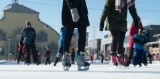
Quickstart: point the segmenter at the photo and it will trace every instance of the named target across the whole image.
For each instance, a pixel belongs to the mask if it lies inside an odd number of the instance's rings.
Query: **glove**
[[[70,10],[71,12],[73,22],[77,22],[79,20],[80,16],[79,16],[77,8],[73,8]]]
[[[100,25],[99,30],[102,31],[103,31],[104,25],[104,21],[100,21]]]
[[[138,20],[134,20],[134,25],[137,30],[138,30],[139,21]]]

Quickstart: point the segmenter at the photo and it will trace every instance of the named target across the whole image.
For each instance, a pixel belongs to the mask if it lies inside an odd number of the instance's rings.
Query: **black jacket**
[[[68,25],[83,24],[86,26],[87,26],[91,25],[89,23],[88,14],[88,10],[86,5],[86,1],[84,0],[63,0],[62,15],[62,25],[64,26]],[[75,23],[76,22],[73,22],[70,10],[71,9],[73,8],[77,8],[79,16],[80,16],[79,21]]]
[[[31,27],[29,28],[24,27],[26,28],[22,29],[21,37],[21,41],[23,41],[23,43],[28,44],[35,44],[36,34],[35,29]]]

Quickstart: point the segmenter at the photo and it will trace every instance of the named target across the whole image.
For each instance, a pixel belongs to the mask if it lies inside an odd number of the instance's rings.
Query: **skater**
[[[42,53],[38,52],[38,50],[36,50],[38,54],[38,63],[41,64],[41,54]]]
[[[124,62],[123,47],[125,36],[127,29],[127,11],[128,9],[134,21],[136,29],[138,27],[138,23],[140,20],[139,16],[137,14],[135,6],[135,1],[133,0],[106,0],[106,3],[103,11],[102,14],[100,21],[100,31],[103,31],[104,26],[104,22],[106,19],[107,17],[107,23],[106,30],[110,30],[110,31],[112,35],[111,51],[110,55],[111,53],[111,63],[110,61],[111,66],[115,66],[120,65],[126,67],[127,62],[125,60]]]
[[[21,40],[18,44],[18,58],[17,63],[18,65],[21,57],[22,55],[23,59],[24,60],[25,60],[24,55],[24,45],[22,41]]]
[[[23,41],[23,42],[25,46],[25,54],[26,52],[25,64],[29,65],[31,63],[30,60],[30,52],[31,54],[30,49],[32,51],[32,55],[34,63],[37,65],[38,65],[38,53],[36,51],[35,41],[36,37],[36,33],[34,28],[30,26],[32,25],[31,24],[28,20],[26,23],[26,27],[22,30],[21,36],[21,40],[19,41]]]
[[[90,60],[93,65],[93,54],[90,55]]]
[[[71,60],[73,65],[74,63],[75,65],[75,54],[74,47],[72,47]]]
[[[49,48],[47,46],[44,54],[45,54],[45,56],[46,60],[45,65],[49,64],[50,66],[50,58],[51,52]]]
[[[145,29],[141,28],[143,29],[139,29],[138,34],[135,34],[133,38],[134,46],[133,45],[134,49],[134,53],[133,60],[133,64],[134,66],[139,65],[141,67],[142,66],[142,62],[145,54],[143,53],[145,53],[144,48],[144,44],[148,43],[147,42],[147,38],[145,34]]]
[[[103,64],[104,56],[101,51],[100,56],[101,64]]]
[[[133,47],[133,43],[132,39],[135,34],[137,34],[139,29],[143,28],[142,24],[143,23],[139,22],[138,29],[136,29],[134,21],[133,20],[131,27],[130,25],[129,33],[129,37],[128,50],[129,50],[126,60],[127,58],[127,66],[129,66],[131,62],[131,61],[133,58],[133,49],[134,51]]]
[[[61,27],[60,34],[61,32],[59,43],[59,47],[58,52],[55,58],[54,62],[54,66],[56,66],[56,65],[60,59],[63,55],[64,51],[63,52],[64,48],[63,49],[64,45],[64,40],[66,32],[66,28],[65,27]]]
[[[71,62],[69,60],[71,59],[69,49],[72,36],[74,29],[74,28],[78,28],[79,35],[78,44],[78,58],[77,60],[78,70],[82,70],[84,69],[81,69],[81,66],[84,66],[85,67],[84,71],[85,70],[88,70],[90,65],[85,59],[85,56],[86,52],[84,52],[85,48],[86,38],[86,32],[87,26],[91,25],[89,24],[88,13],[86,2],[85,0],[63,0],[62,17],[62,25],[66,27],[66,36],[64,40],[64,53],[65,51],[63,62],[64,70],[68,70],[71,66]]]

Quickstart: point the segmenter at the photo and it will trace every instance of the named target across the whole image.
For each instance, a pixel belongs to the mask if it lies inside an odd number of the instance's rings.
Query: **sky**
[[[39,16],[40,20],[48,24],[49,25],[59,33],[60,33],[59,31],[62,26],[61,22],[61,18],[62,2],[64,0],[18,0],[18,3],[30,8],[34,10],[39,12],[40,13]],[[102,13],[106,0],[86,0],[87,5],[89,13],[89,17],[90,25],[87,29],[87,32],[89,32],[89,40],[98,39],[102,39],[105,37],[103,36],[111,33],[109,31],[105,31],[101,32],[99,31],[99,27],[100,17]],[[160,8],[159,2],[160,4],[160,0],[136,0],[136,6],[138,15],[139,15],[144,26],[149,25],[160,25],[160,10],[159,6]],[[0,7],[0,12],[2,15],[3,10],[8,4],[12,3],[12,0],[1,0]],[[133,20],[129,12],[127,18],[128,24],[128,28]],[[1,16],[0,18],[1,20]]]

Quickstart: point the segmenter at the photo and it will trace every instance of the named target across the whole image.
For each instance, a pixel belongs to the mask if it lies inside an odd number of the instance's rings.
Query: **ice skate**
[[[123,57],[120,55],[118,55],[117,58],[118,68],[125,68],[123,69],[128,68],[129,68],[127,64],[127,61],[125,61],[124,57]]]
[[[57,53],[55,60],[53,65],[56,66],[56,65],[60,59],[61,59],[62,55],[61,53]]]
[[[62,63],[63,65],[63,69],[66,71],[68,71],[71,66],[71,60],[70,53],[66,52],[65,53]]]
[[[89,67],[90,65],[85,58],[85,52],[80,52],[80,55],[78,55],[77,63],[78,67],[78,71],[82,71],[89,70]],[[84,69],[80,68],[83,67],[84,67]]]
[[[116,69],[118,64],[116,58],[118,57],[116,55],[112,55],[111,58],[110,62],[109,65],[110,63],[110,68],[111,70]]]

